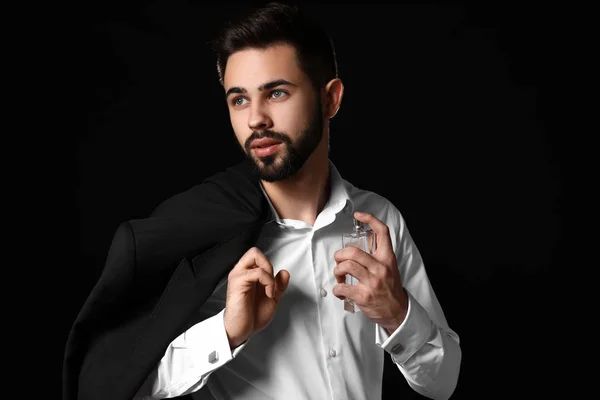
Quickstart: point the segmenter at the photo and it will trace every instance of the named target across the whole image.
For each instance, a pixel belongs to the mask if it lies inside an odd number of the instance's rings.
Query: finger
[[[239,276],[245,284],[244,286],[249,287],[257,283],[259,283],[265,287],[265,293],[269,298],[273,298],[274,294],[275,279],[265,271],[260,268],[255,268],[253,269],[245,270],[245,272]]]
[[[282,291],[282,292],[286,290],[289,284],[290,276],[290,275],[289,271],[283,269],[278,272],[276,277],[275,278],[275,284],[278,290]]]
[[[360,297],[360,287],[357,285],[351,285],[343,283],[339,283],[333,287],[332,292],[337,298],[343,300],[347,298],[353,300],[355,303],[360,304],[355,300]]]
[[[258,267],[269,273],[272,277],[274,273],[272,265],[268,259],[260,249],[256,247],[252,247],[242,256],[238,262],[234,267],[231,272],[234,274],[241,272],[245,270],[252,269]]]
[[[349,246],[338,250],[334,253],[334,259],[338,265],[346,261],[353,261],[358,263],[368,268],[368,266],[374,262],[374,260],[372,256],[361,249],[353,246]]]
[[[355,212],[354,217],[359,221],[369,225],[373,230],[376,234],[377,238],[377,250],[383,248],[385,252],[389,251],[393,252],[393,250],[388,226],[380,220],[374,216],[368,213],[362,212]]]
[[[280,270],[277,274],[275,278],[274,291],[272,298],[278,303],[283,293],[287,288],[289,284],[290,277],[290,273],[286,270]]]
[[[343,262],[338,264],[337,264],[333,271],[337,281],[340,283],[345,282],[346,275],[349,274],[361,282],[366,283],[369,277],[369,272],[364,266],[357,262],[353,260],[347,260]]]

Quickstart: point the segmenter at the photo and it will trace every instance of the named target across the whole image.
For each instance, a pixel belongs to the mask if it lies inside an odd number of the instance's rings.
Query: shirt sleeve
[[[171,342],[157,367],[149,376],[138,392],[134,400],[147,400],[169,398],[186,395],[200,390],[206,383],[211,373],[230,361],[244,348],[248,341],[243,343],[232,351],[229,344],[223,321],[224,308],[221,312],[193,326]]]
[[[413,390],[426,397],[433,399],[449,399],[456,388],[462,356],[459,337],[449,326],[426,273],[423,261],[408,231],[402,218],[398,212],[397,227],[395,225],[396,237],[392,239],[395,245],[395,250],[402,282],[407,294],[409,307],[404,322],[390,335],[382,326],[376,325],[376,343],[388,353]]]

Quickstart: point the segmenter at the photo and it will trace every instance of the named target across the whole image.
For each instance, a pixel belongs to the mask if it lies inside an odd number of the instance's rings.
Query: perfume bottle
[[[342,234],[342,248],[351,247],[356,247],[372,255],[376,250],[376,233],[371,229],[366,229],[363,223],[353,218],[353,231],[350,233]],[[344,301],[344,310],[351,313],[354,313],[360,310],[356,304],[350,299],[346,298]],[[356,285],[358,281],[351,274],[346,274],[346,284]]]

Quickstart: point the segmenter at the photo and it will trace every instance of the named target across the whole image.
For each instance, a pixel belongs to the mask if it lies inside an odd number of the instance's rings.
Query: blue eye
[[[270,94],[275,98],[280,98],[287,94],[287,93],[281,90],[275,90]],[[275,95],[278,94],[280,95]]]
[[[242,97],[237,97],[239,98],[234,99],[233,104],[236,106],[241,106],[244,104],[239,102],[241,101],[239,100],[246,100],[246,99]]]

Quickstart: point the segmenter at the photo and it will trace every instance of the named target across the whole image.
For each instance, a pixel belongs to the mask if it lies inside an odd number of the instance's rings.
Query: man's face
[[[294,175],[305,163],[322,139],[323,131],[323,119],[319,94],[314,89],[308,77],[299,67],[294,48],[286,45],[277,45],[262,49],[247,49],[232,54],[228,60],[224,77],[224,82],[231,123],[237,139],[245,154],[259,172],[260,179],[270,182],[279,181]],[[257,139],[271,139],[261,143]],[[255,147],[259,145],[264,148]]]

